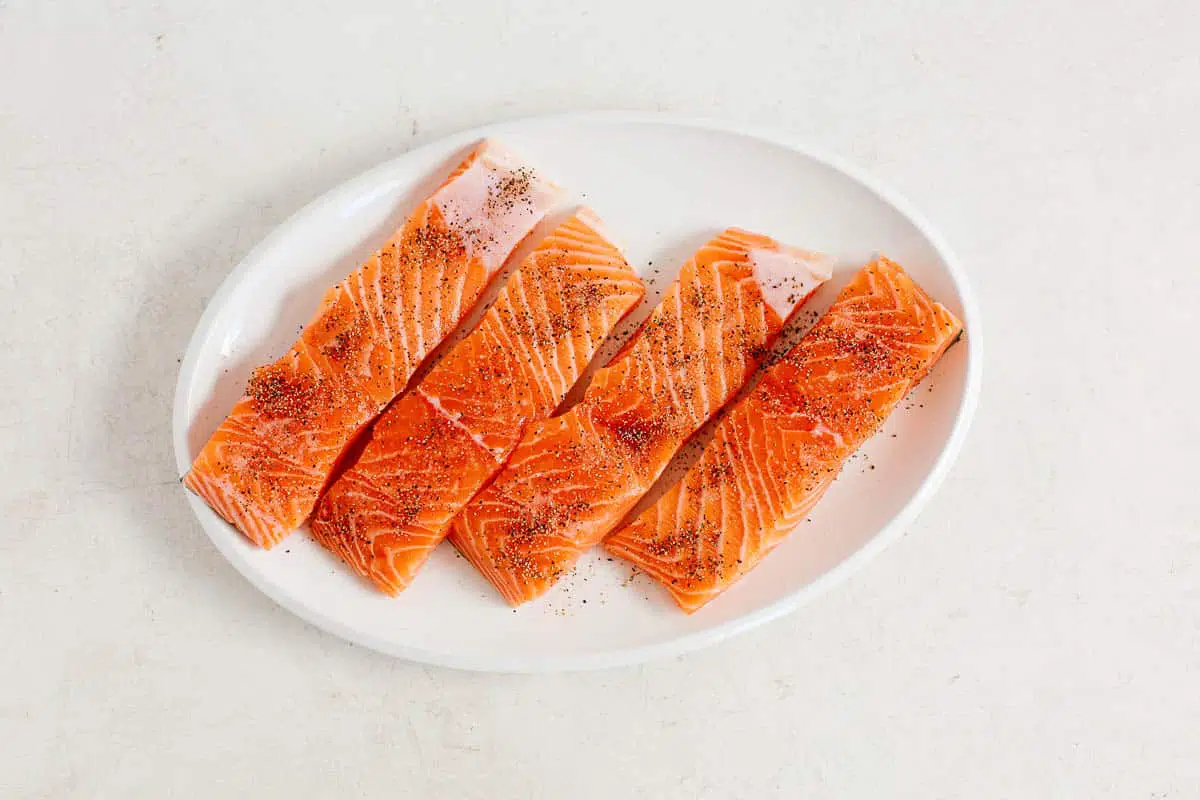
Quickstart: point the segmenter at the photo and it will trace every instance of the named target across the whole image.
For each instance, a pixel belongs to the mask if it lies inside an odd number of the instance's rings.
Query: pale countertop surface
[[[0,797],[504,797],[1200,798],[1200,423],[1194,410],[1200,363],[1200,7],[1194,2],[709,2],[499,3],[181,3],[0,1],[0,444]],[[232,266],[287,215],[339,182],[414,145],[475,124],[542,113],[599,108],[665,110],[782,130],[853,161],[909,197],[945,235],[971,276],[988,329],[982,403],[964,452],[941,491],[899,542],[844,584],[793,615],[705,651],[635,668],[560,675],[486,675],[417,666],[351,646],[296,619],[256,591],[218,554],[186,506],[172,461],[169,418],[178,360],[208,298]]]

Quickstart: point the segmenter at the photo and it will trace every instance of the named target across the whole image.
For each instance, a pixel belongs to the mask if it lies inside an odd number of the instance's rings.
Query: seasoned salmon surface
[[[321,490],[348,444],[405,386],[420,364],[464,318],[510,253],[555,203],[560,192],[496,143],[486,141],[476,148],[373,256],[325,295],[318,311],[286,354],[252,374],[244,395],[202,449],[185,478],[185,484],[252,541],[265,548],[277,544],[310,515]]]
[[[895,263],[880,257],[860,271],[816,325],[786,356],[768,370],[754,390],[732,407],[717,426],[714,437],[684,477],[630,524],[611,535],[604,544],[608,552],[631,562],[663,584],[683,611],[694,612],[736,582],[762,560],[810,512],[851,455],[879,429],[892,410],[925,375],[962,331],[961,323],[944,307],[934,301]]]
[[[526,426],[553,413],[615,325],[641,300],[645,289],[593,213],[585,209],[550,233],[511,276],[477,327],[425,376],[420,383],[392,405],[377,422],[360,457],[324,494],[310,524],[315,538],[385,593],[394,594],[406,588],[448,530],[452,519],[507,460]]]
[[[498,476],[464,510],[453,523],[450,540],[513,606],[542,595],[573,566],[582,552],[600,542],[647,491],[682,444],[740,389],[767,353],[787,318],[830,275],[828,259],[740,229],[728,229],[696,251],[638,332],[606,367],[596,373],[581,402],[564,414],[532,425]]]

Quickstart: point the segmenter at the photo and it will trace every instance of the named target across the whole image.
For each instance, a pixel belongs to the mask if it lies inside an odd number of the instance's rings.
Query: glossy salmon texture
[[[615,246],[605,238],[597,218],[585,209],[552,232],[515,271],[478,326],[411,390],[383,413],[358,461],[334,482],[322,498],[310,525],[316,539],[383,591],[393,595],[406,588],[449,529],[450,522],[484,484],[502,468],[529,422],[545,418],[561,403],[615,325],[643,298],[644,287]]]
[[[277,544],[309,516],[326,481],[348,444],[405,386],[420,364],[467,314],[508,256],[558,199],[559,191],[492,141],[478,146],[430,197],[421,203],[391,239],[351,275],[327,292],[315,316],[286,355],[252,374],[244,395],[197,456],[184,483],[253,542],[266,548]]]
[[[860,271],[818,323],[785,357],[767,371],[759,385],[729,410],[701,455],[683,478],[630,524],[606,539],[607,552],[628,560],[663,584],[683,611],[694,612],[740,579],[789,534],[816,504],[851,455],[877,431],[894,408],[925,375],[962,331],[961,323],[946,308],[932,300],[898,265],[881,257]]]
[[[478,495],[455,521],[449,538],[513,606],[541,596],[574,565],[580,554],[608,534],[656,480],[680,446],[739,390],[767,353],[787,318],[829,275],[829,261],[823,256],[784,246],[767,237],[729,228],[695,253],[638,332],[609,365],[596,373],[581,402],[564,414],[533,425],[493,483]]]

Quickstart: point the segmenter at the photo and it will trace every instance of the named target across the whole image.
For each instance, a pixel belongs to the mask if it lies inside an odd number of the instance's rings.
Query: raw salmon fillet
[[[326,294],[316,315],[282,359],[258,369],[248,380],[245,394],[195,459],[184,483],[253,542],[266,548],[277,544],[308,517],[328,476],[351,439],[401,391],[424,358],[460,323],[511,252],[557,200],[560,191],[495,143],[485,142],[475,149],[431,196],[422,202],[390,240],[359,268]]]
[[[629,525],[614,533],[604,544],[609,552],[633,563],[662,583],[685,612],[694,612],[746,574],[806,516],[855,450],[878,430],[893,409],[925,375],[962,330],[961,323],[946,308],[932,300],[898,265],[881,257],[860,271],[814,328],[779,362],[767,370],[759,386],[730,409],[701,455],[682,479]]]
[[[503,467],[528,422],[546,418],[561,403],[614,326],[641,300],[645,289],[591,212],[584,209],[551,233],[515,271],[479,325],[412,389],[380,417],[361,456],[324,494],[310,523],[315,538],[383,591],[393,595],[406,588],[449,529],[450,522],[484,484]]]
[[[602,540],[650,487],[685,440],[733,396],[762,361],[787,318],[830,274],[826,257],[782,245],[765,236],[730,228],[704,246],[689,260],[645,323],[610,364],[596,373],[581,402],[566,413],[531,426],[499,476],[454,520],[450,540],[493,584],[510,604],[517,605],[540,596],[572,567],[582,552]]]

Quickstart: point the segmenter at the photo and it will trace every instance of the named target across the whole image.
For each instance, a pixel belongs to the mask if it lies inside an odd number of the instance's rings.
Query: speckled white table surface
[[[1194,411],[1200,311],[1200,6],[1190,1],[921,3],[742,2],[466,3],[58,3],[0,0],[0,443],[0,797],[525,797],[1198,798],[1200,793],[1200,432]],[[957,469],[905,538],[844,585],[794,615],[701,653],[641,667],[580,674],[500,677],[420,667],[350,646],[295,619],[252,588],[217,553],[186,507],[172,462],[168,419],[178,359],[208,297],[237,260],[291,212],[335,184],[416,144],[474,124],[540,113],[591,108],[665,109],[775,127],[857,162],[906,194],[944,233],[971,274],[989,330],[984,397]]]

